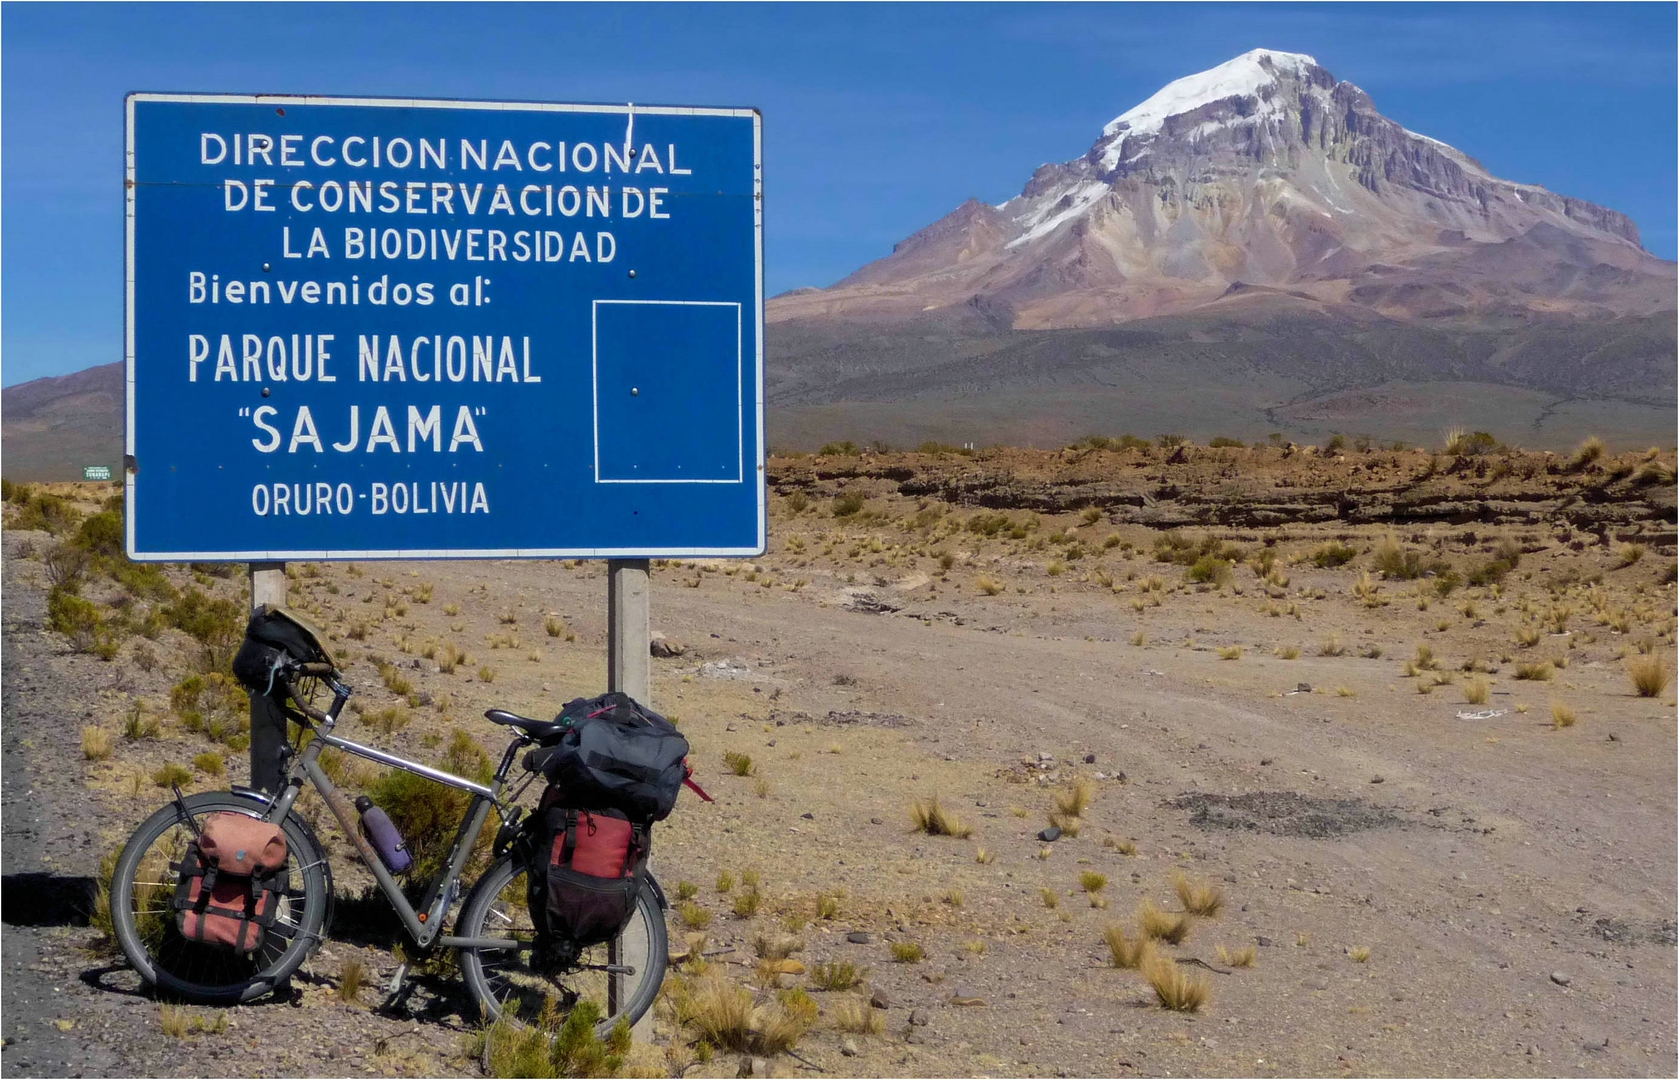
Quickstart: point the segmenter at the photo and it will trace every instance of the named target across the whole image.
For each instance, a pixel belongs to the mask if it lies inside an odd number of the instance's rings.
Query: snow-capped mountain
[[[1405,319],[1536,313],[1595,315],[1645,314],[1673,308],[1674,266],[1642,251],[1636,226],[1621,213],[1537,187],[1496,178],[1471,156],[1383,117],[1363,89],[1337,79],[1310,56],[1258,48],[1208,71],[1176,80],[1109,123],[1083,157],[1038,168],[1019,195],[996,207],[973,200],[897,245],[893,253],[826,290],[800,290],[771,301],[771,320],[831,316],[901,316],[971,305],[1020,329],[1095,325],[1204,307],[1278,302],[1358,309]]]

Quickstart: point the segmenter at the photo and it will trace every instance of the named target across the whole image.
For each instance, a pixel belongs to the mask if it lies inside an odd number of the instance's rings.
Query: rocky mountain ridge
[[[1383,117],[1363,89],[1335,77],[1308,55],[1257,49],[1203,73],[1179,79],[1109,123],[1085,155],[1037,169],[1018,196],[995,207],[972,199],[828,290],[800,290],[771,300],[770,320],[831,317],[902,318],[964,306],[1003,326],[1025,329],[1100,325],[1217,305],[1248,288],[1283,290],[1332,312],[1358,310],[1391,318],[1445,318],[1566,314],[1599,318],[1672,310],[1675,268],[1641,249],[1636,225],[1616,210],[1493,176],[1473,157]]]

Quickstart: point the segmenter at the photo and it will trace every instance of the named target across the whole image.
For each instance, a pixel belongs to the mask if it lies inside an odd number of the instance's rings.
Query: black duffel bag
[[[644,823],[662,820],[670,814],[689,772],[685,762],[689,743],[665,717],[639,704],[625,693],[611,692],[597,697],[568,701],[557,718],[570,724],[556,744],[531,751],[525,758],[525,768],[543,774],[563,799],[563,805],[580,810],[621,812],[630,821]]]
[[[279,606],[264,604],[254,612],[248,624],[245,638],[232,663],[233,674],[248,691],[258,694],[273,693],[274,671],[279,664],[289,661],[299,663],[333,663],[316,631],[296,615]]]

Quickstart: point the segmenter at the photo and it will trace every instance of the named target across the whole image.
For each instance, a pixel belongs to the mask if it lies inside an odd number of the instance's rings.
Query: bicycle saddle
[[[533,719],[517,715],[505,710],[491,709],[485,712],[486,718],[500,725],[514,727],[525,732],[535,739],[541,740],[557,735],[563,731],[564,725],[558,721]]]

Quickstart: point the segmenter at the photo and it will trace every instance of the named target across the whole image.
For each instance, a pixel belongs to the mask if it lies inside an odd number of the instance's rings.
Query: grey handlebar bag
[[[557,719],[571,722],[556,744],[530,751],[525,760],[526,768],[543,774],[568,808],[595,811],[616,811],[632,822],[645,824],[667,818],[689,773],[685,760],[690,748],[688,742],[666,718],[621,693],[614,692],[587,699],[579,698],[565,704]]]

